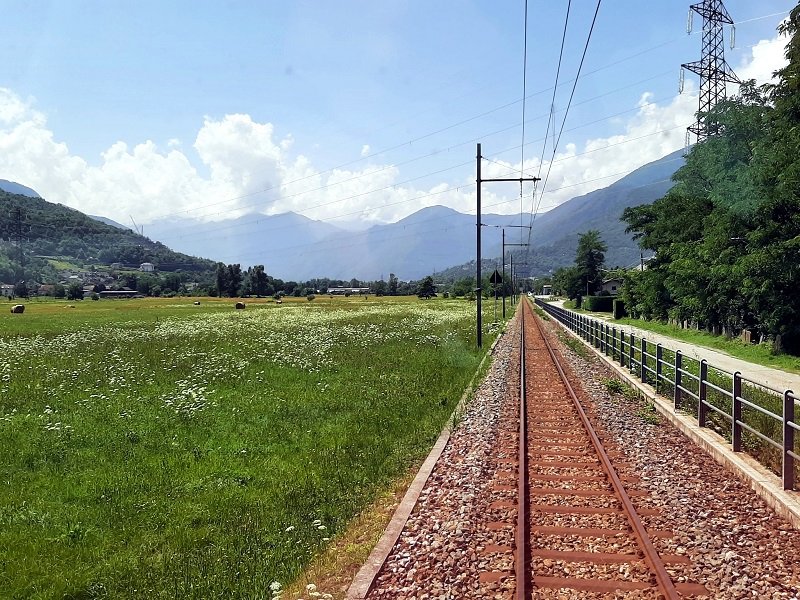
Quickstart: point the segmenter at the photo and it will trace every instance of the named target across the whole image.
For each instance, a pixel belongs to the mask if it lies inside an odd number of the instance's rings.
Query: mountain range
[[[441,206],[432,206],[420,210],[394,223],[373,226],[363,231],[347,230],[328,222],[313,220],[293,212],[273,215],[250,214],[234,219],[206,223],[189,219],[168,219],[145,225],[147,237],[185,255],[205,257],[218,262],[246,265],[262,264],[272,276],[300,281],[316,278],[376,280],[393,273],[403,280],[419,279],[429,274],[475,261],[476,217]],[[624,230],[620,217],[626,207],[649,203],[664,195],[672,185],[671,176],[683,163],[683,151],[678,151],[638,169],[609,186],[572,199],[531,220],[530,215],[482,214],[482,257],[501,257],[501,228],[506,227],[506,241],[510,244],[530,240],[530,247],[508,246],[517,263],[526,262],[529,275],[539,275],[573,263],[579,235],[590,229],[597,229],[608,246],[606,265],[628,266],[639,261],[639,247]],[[39,198],[37,192],[13,182],[0,180],[0,190]],[[92,216],[96,221],[133,233],[128,227],[101,216]],[[530,235],[519,224],[530,225]]]
[[[295,213],[285,213],[271,216],[253,214],[220,222],[204,223],[187,219],[160,221],[146,226],[148,236],[184,253],[205,256],[227,263],[264,264],[268,272],[279,277],[303,280],[319,277],[370,280],[388,277],[390,272],[405,280],[418,279],[432,273],[475,260],[476,217],[442,206],[432,206],[420,210],[394,223],[373,226],[363,231],[349,231],[327,222],[313,220]],[[684,163],[682,149],[641,167],[609,186],[572,199],[533,219],[529,251],[510,245],[508,250],[527,263],[531,275],[541,274],[573,263],[579,235],[590,229],[597,229],[608,246],[606,265],[626,266],[639,262],[640,248],[627,233],[620,217],[626,207],[649,203],[664,195],[672,185],[671,176]],[[531,223],[530,214],[514,215],[483,214],[481,221],[485,225],[482,235],[482,257],[501,256],[501,228]],[[528,240],[527,229],[506,228],[506,241],[510,244]]]

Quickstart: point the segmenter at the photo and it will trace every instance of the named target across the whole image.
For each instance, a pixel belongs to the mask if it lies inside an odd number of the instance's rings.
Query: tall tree
[[[424,299],[428,299],[432,297],[436,296],[436,287],[433,280],[432,276],[426,276],[420,283],[417,289],[417,296]]]
[[[228,285],[227,292],[230,297],[235,297],[239,295],[243,279],[243,275],[240,264],[231,264],[227,265],[227,283]]]
[[[593,293],[599,288],[602,283],[602,267],[604,266],[605,254],[608,248],[601,238],[599,230],[590,230],[580,236],[578,243],[576,254],[575,264],[578,269],[582,288],[588,295]]]
[[[266,273],[263,265],[257,265],[248,268],[247,275],[247,285],[249,293],[260,296],[265,296],[270,295],[269,277]]]
[[[222,297],[228,293],[229,285],[229,275],[228,268],[223,263],[219,262],[216,266],[216,287],[218,296]]]
[[[768,99],[774,108],[767,116],[766,134],[754,151],[753,168],[755,179],[764,190],[763,199],[755,213],[753,230],[746,238],[746,245],[751,249],[743,268],[745,279],[743,288],[762,330],[776,339],[776,345],[800,354],[800,297],[797,292],[800,287],[800,157],[797,152],[800,147],[800,4],[792,10],[788,19],[781,24],[780,31],[791,37],[784,53],[789,63],[778,72],[778,83],[764,87]]]
[[[390,273],[388,284],[389,295],[393,296],[397,295],[398,289],[398,279],[394,273]]]
[[[585,291],[585,284],[582,288],[582,283],[580,273],[578,267],[573,265],[569,267],[562,267],[556,270],[553,276],[554,293],[563,294],[572,300],[580,294],[582,289]]]

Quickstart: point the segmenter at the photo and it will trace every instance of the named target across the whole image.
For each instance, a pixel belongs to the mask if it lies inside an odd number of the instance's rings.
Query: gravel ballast
[[[717,463],[674,428],[658,418],[634,395],[610,394],[605,383],[614,374],[586,349],[587,359],[568,349],[554,334],[549,336],[565,359],[568,377],[602,436],[641,479],[636,487],[648,492],[640,506],[659,509],[659,515],[642,517],[647,529],[672,531],[674,536],[653,540],[660,554],[686,555],[692,562],[675,573],[707,587],[711,598],[728,599],[753,598],[800,599],[800,534],[772,510],[745,483]],[[375,580],[369,599],[511,598],[515,587],[513,572],[513,527],[501,525],[515,520],[515,456],[518,392],[518,324],[515,318],[496,347],[493,364],[451,437],[395,547]],[[570,590],[550,591],[534,597],[587,598],[586,594]],[[554,321],[546,321],[545,329],[566,335]],[[614,598],[643,597],[616,593]]]

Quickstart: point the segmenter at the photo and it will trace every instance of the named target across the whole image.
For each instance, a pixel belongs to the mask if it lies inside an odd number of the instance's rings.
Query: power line
[[[330,221],[341,218],[365,213],[374,210],[402,204],[447,193],[457,192],[474,184],[463,184],[436,192],[418,195],[395,202],[387,203],[334,216],[323,219],[315,219],[322,221]],[[667,132],[683,126],[683,125],[659,130],[633,138],[629,138],[619,142],[554,160],[553,162],[557,163],[576,159],[582,156],[640,140],[655,135]],[[386,186],[366,191],[359,194],[345,196],[329,201],[306,207],[299,214],[322,207],[343,202],[358,197],[387,190],[407,182],[401,182],[392,186]],[[189,239],[200,236],[208,238],[210,233],[252,225],[252,222],[213,225],[207,231],[195,232],[185,235],[179,235],[177,239]],[[625,113],[637,110],[647,106],[655,105],[662,99],[656,99],[645,104],[598,119],[572,127],[568,131],[574,131],[587,126],[613,118]],[[496,161],[491,158],[483,157],[486,161],[507,169],[511,169],[510,165]],[[517,148],[510,147],[497,152],[492,156],[498,156]],[[463,166],[464,162],[443,170],[449,170]],[[509,170],[504,176],[513,174],[513,170]],[[539,140],[535,140],[527,144],[534,144]],[[563,188],[548,191],[557,191]]]
[[[561,125],[559,133],[553,148],[553,157],[548,168],[547,174],[543,180],[540,196],[539,204],[544,193],[560,139],[561,139],[577,85],[583,66],[588,49],[601,4],[602,0],[598,0],[591,24],[584,47],[580,62],[567,105]],[[538,205],[535,209],[532,204],[532,213],[530,223],[530,227],[532,227]],[[529,229],[529,233],[528,244],[530,244],[530,233],[533,229]]]
[[[523,66],[523,89],[522,112],[521,139],[520,150],[521,154],[520,161],[520,215],[522,214],[523,206],[523,191],[524,165],[525,133],[526,114],[527,64],[527,44],[528,22],[528,0],[525,0],[524,21]],[[520,220],[520,226],[523,224]],[[505,261],[505,256],[502,260]]]
[[[186,214],[198,210],[232,202],[267,192],[278,190],[282,186],[287,186],[331,173],[335,171],[407,146],[452,129],[461,125],[474,121],[544,93],[553,89],[548,87],[535,92],[521,99],[514,100],[459,121],[450,125],[391,146],[339,164],[333,167],[283,183],[279,186],[271,186],[251,192],[234,196],[218,201],[181,210],[158,214],[153,219],[159,219]],[[584,78],[592,75],[653,50],[669,44],[681,38],[677,38],[673,40],[661,43],[629,56],[609,63],[583,75]],[[567,80],[562,85],[566,85],[573,80]],[[425,156],[430,156],[436,153],[432,153]]]

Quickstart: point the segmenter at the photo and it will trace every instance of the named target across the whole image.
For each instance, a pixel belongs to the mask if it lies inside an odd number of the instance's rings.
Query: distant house
[[[542,288],[542,295],[552,295],[552,285],[546,284],[544,284]]]
[[[11,284],[0,283],[0,296],[13,296],[14,286],[15,285]]]
[[[155,267],[153,263],[147,262],[143,262],[145,263],[141,263],[139,270],[143,272],[151,272],[155,271]]]
[[[617,295],[621,289],[623,283],[622,279],[618,278],[610,278],[603,281],[601,290],[607,292],[611,295]]]
[[[51,284],[41,284],[38,289],[38,295],[47,296],[54,296],[55,286]]]
[[[113,270],[119,270],[123,268],[123,263],[119,262],[113,262],[115,263],[111,263],[110,268]]]

